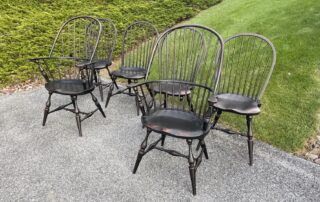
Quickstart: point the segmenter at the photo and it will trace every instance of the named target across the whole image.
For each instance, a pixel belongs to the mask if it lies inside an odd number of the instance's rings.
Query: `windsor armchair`
[[[86,16],[78,16],[67,20],[62,26],[58,32],[52,46],[48,57],[30,59],[37,64],[40,71],[46,82],[45,87],[49,94],[49,96],[45,106],[42,126],[45,126],[48,114],[61,110],[65,110],[74,113],[80,137],[82,135],[81,122],[93,115],[98,109],[105,118],[105,115],[97,99],[92,92],[94,90],[95,86],[93,82],[94,76],[94,70],[92,64],[101,33],[101,24],[97,19]],[[77,102],[77,97],[86,94],[90,94],[93,101],[97,108],[94,110],[88,113],[80,111]],[[57,109],[50,110],[52,94],[57,94],[70,96],[71,102],[56,108]],[[73,104],[73,109],[72,109],[66,107]]]
[[[159,80],[182,81],[186,82],[197,83],[211,87],[216,85],[216,74],[221,64],[223,41],[217,32],[209,28],[199,25],[181,25],[172,28],[163,33],[158,39],[152,54],[146,77],[146,81]],[[178,89],[175,82],[167,82],[161,84],[161,90],[164,108],[165,106],[166,108],[168,96],[179,96],[180,98],[186,97],[187,101],[191,103],[191,98],[192,86],[178,84],[182,86]],[[154,86],[150,86],[155,95],[160,93],[158,85]],[[165,135],[163,135],[162,146],[165,140]],[[206,151],[204,156],[208,158]],[[171,90],[175,88],[175,92]],[[182,90],[179,92],[176,90]]]
[[[211,29],[198,25],[182,25],[168,30],[159,37],[152,51],[148,65],[148,69],[145,83],[128,85],[134,90],[142,116],[141,120],[143,126],[147,131],[146,137],[141,144],[133,171],[136,172],[143,157],[150,151],[154,149],[160,150],[175,156],[186,158],[188,161],[193,194],[196,195],[196,171],[202,160],[203,154],[208,157],[207,148],[204,139],[209,132],[211,127],[210,117],[214,111],[212,105],[208,104],[213,102],[210,97],[215,94],[216,87],[218,83],[224,47],[222,39],[218,33]],[[181,153],[173,149],[166,149],[163,144],[166,136],[186,140],[189,151],[187,155]],[[196,139],[200,142],[201,151],[195,158],[192,147],[192,144]],[[161,135],[158,140],[148,145],[148,139],[151,132]],[[187,49],[192,52],[187,54]],[[161,147],[157,145],[161,142]]]
[[[193,195],[196,195],[196,171],[202,160],[202,155],[207,152],[207,150],[203,140],[210,130],[211,126],[210,119],[212,112],[212,107],[208,106],[208,100],[213,91],[208,87],[189,82],[166,80],[160,81],[149,81],[139,84],[132,84],[130,87],[134,89],[142,115],[141,119],[143,126],[148,130],[145,138],[141,144],[133,171],[135,174],[143,157],[150,151],[154,149],[160,150],[175,156],[184,158],[188,160]],[[189,150],[188,154],[183,154],[175,150],[157,146],[162,139],[162,134],[187,141],[186,142]],[[195,156],[193,152],[192,146],[193,140],[198,140],[202,143],[200,153]],[[189,102],[181,92],[183,92],[183,86],[188,86],[193,89],[190,94],[190,100]],[[154,132],[160,135],[160,138],[148,145],[148,139],[151,132]],[[150,88],[150,86],[156,86],[159,92],[156,96],[154,88]],[[167,89],[169,88],[161,89],[168,84],[172,85],[172,89]],[[163,105],[163,97],[166,96],[167,98],[166,106]],[[176,94],[176,96],[167,96],[167,94]],[[191,105],[193,106],[191,111]]]

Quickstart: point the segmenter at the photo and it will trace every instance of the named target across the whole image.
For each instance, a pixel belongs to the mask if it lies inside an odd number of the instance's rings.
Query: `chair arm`
[[[148,88],[148,83],[150,82],[144,82],[142,83],[132,83],[127,85],[128,90],[130,88],[132,88],[134,90],[137,101],[140,109],[142,113],[142,115],[144,115],[148,112],[150,111],[150,107],[147,100],[147,95],[151,93],[142,87],[145,86]]]
[[[46,63],[45,61],[47,60],[56,59],[52,57],[38,57],[29,59],[27,59],[31,62],[33,62],[37,64],[40,71],[42,75],[46,81],[47,82],[51,81],[50,80],[47,73],[43,67],[44,65],[45,67]],[[44,62],[39,62],[42,61]]]

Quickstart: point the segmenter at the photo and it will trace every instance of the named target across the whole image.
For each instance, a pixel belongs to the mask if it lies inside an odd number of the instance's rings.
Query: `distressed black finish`
[[[157,41],[152,54],[146,78],[146,81],[161,80],[182,81],[202,84],[213,88],[217,83],[217,73],[221,66],[221,62],[223,46],[223,40],[217,32],[204,26],[193,24],[195,25],[180,25],[172,28],[164,32]],[[180,96],[180,98],[185,96],[187,101],[191,103],[190,96],[192,92],[191,86],[169,82],[162,84],[161,89],[163,96],[164,107],[166,107],[167,96]],[[159,86],[148,85],[156,95],[160,93]],[[165,136],[162,141],[163,145],[164,143]],[[206,153],[206,158],[209,158]],[[191,104],[191,111],[193,107]]]
[[[210,88],[190,82],[164,80],[160,81],[150,81],[139,84],[133,84],[129,87],[134,89],[142,115],[141,119],[143,126],[147,131],[147,135],[141,144],[133,171],[135,174],[143,157],[143,156],[153,149],[163,151],[171,155],[185,158],[188,161],[193,193],[196,196],[196,171],[202,160],[203,153],[207,154],[207,149],[204,140],[205,136],[209,133],[211,127],[210,118],[212,114],[212,108],[208,103],[208,99],[213,92]],[[164,148],[162,143],[165,136],[186,140],[189,150],[188,154],[183,154],[173,149]],[[175,96],[168,96],[168,94],[172,94],[175,92],[182,92],[183,86],[187,86],[193,90],[190,93],[190,100],[188,101],[186,96],[179,93]],[[201,151],[196,155],[192,149],[192,144],[194,140],[198,140],[202,143]],[[152,132],[159,134],[159,138],[154,143],[148,143],[148,139],[151,133]],[[162,89],[162,86],[165,86],[169,84],[173,84],[170,93],[169,89]],[[150,88],[156,86],[159,92],[156,96],[155,88]],[[161,141],[161,147],[157,146]]]
[[[261,99],[269,80],[276,62],[276,52],[272,43],[266,38],[258,34],[244,33],[230,37],[224,41],[225,47],[223,64],[221,72],[221,78],[218,87],[218,93],[210,98],[213,100],[212,105],[217,112],[212,128],[216,125],[222,112],[224,111],[246,116],[247,122],[248,152],[249,150],[249,165],[253,165],[253,144],[252,121],[252,116],[260,114]]]
[[[109,68],[112,64],[112,55],[114,47],[115,47],[116,41],[117,30],[114,24],[110,19],[106,18],[101,18],[97,20],[99,20],[102,26],[102,30],[101,35],[95,56],[94,60],[95,78],[95,82],[99,89],[101,100],[102,102],[103,100],[103,89],[110,87],[111,83],[102,83],[102,81],[100,75],[100,71],[104,69],[106,69],[111,79],[111,74]]]
[[[120,68],[110,73],[111,78],[113,82],[110,87],[106,100],[105,107],[107,107],[109,101],[113,90],[114,86],[119,89],[115,79],[122,78],[128,80],[128,84],[135,83],[139,80],[145,79],[147,70],[147,66],[151,55],[152,49],[158,36],[158,32],[156,28],[150,23],[145,21],[136,21],[128,26],[125,31],[123,37],[122,45],[121,64]],[[125,92],[129,95],[134,96],[135,94],[129,88],[129,92]],[[137,106],[137,112],[139,115],[139,110]]]
[[[95,87],[93,82],[94,78],[94,69],[92,64],[100,36],[101,32],[101,24],[97,19],[86,16],[80,16],[78,17],[74,17],[65,22],[60,29],[54,41],[48,57],[32,59],[37,65],[46,81],[45,88],[48,90],[49,96],[45,106],[43,121],[42,125],[45,125],[48,115],[49,114],[63,109],[71,112],[75,114],[76,122],[80,136],[82,136],[81,122],[94,114],[98,109],[105,118],[105,115],[96,97],[92,93]],[[91,112],[88,113],[80,111],[77,102],[77,97],[86,94],[91,94],[92,99],[97,108]],[[57,109],[50,110],[52,94],[57,94],[70,96],[71,102],[56,108]],[[67,108],[69,105],[73,105],[73,109]]]

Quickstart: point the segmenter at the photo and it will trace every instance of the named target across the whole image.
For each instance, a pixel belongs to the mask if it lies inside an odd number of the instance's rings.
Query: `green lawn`
[[[315,120],[320,108],[320,4],[319,0],[309,0],[307,1],[295,0],[224,0],[222,3],[202,12],[198,15],[186,23],[192,23],[201,24],[212,28],[221,33],[224,38],[240,32],[253,32],[261,34],[270,39],[275,45],[277,52],[277,64],[266,91],[262,99],[262,113],[254,119],[254,132],[257,139],[267,142],[289,152],[295,152],[300,150],[309,137],[314,136],[319,121]],[[222,116],[221,121],[230,126],[245,131],[245,117],[241,118],[225,113]]]

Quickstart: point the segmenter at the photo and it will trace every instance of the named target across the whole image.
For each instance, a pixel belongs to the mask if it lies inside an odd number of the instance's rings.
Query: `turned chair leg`
[[[208,159],[208,154],[206,145],[204,139],[200,140],[198,144],[200,143],[202,149],[206,159]]]
[[[133,95],[135,96],[135,101],[137,113],[137,116],[139,116],[140,108],[139,103],[139,99],[138,101],[137,95],[138,91],[134,90],[133,94],[131,88],[129,88],[129,94],[130,96]],[[128,84],[131,84],[132,82],[132,80],[128,79]],[[134,83],[137,83],[138,80],[133,80]]]
[[[246,117],[247,121],[247,131],[248,145],[249,161],[249,165],[252,166],[253,164],[253,141],[252,124],[252,116],[248,116]]]
[[[144,156],[145,153],[144,152],[147,146],[147,144],[148,138],[151,132],[151,130],[147,130],[147,133],[145,138],[141,144],[140,149],[138,153],[137,157],[133,171],[133,174],[135,174],[141,161],[143,156]]]
[[[214,119],[214,121],[211,127],[211,129],[213,129],[217,123],[222,113],[222,110],[217,110],[217,113]]]
[[[90,93],[92,97],[92,99],[94,102],[96,106],[103,116],[105,119],[106,117],[106,116],[103,110],[102,109],[102,108],[96,97],[92,94],[94,93]]]
[[[96,70],[97,80],[97,85],[99,89],[101,100],[103,103],[103,87],[100,75],[100,70]]]
[[[130,87],[129,89],[129,93],[130,97],[132,95],[132,91]],[[131,79],[128,79],[128,85],[130,85],[132,83]]]
[[[42,124],[44,127],[47,119],[48,113],[49,115],[49,111],[51,104],[51,99],[52,93],[49,93],[49,96],[47,101],[46,104],[44,111],[44,115]]]
[[[193,195],[196,195],[196,164],[195,159],[193,155],[192,148],[192,140],[188,139],[187,138],[187,143],[189,147],[189,153],[188,157],[189,169],[192,186],[192,189]]]
[[[137,113],[137,116],[139,116],[140,107],[139,106],[139,102],[137,96],[135,96],[135,100]]]
[[[161,146],[164,146],[164,142],[165,142],[166,135],[162,134],[161,139]]]
[[[211,127],[211,129],[215,129],[214,128],[218,121],[222,113],[222,110],[217,110],[217,114],[215,116],[214,121]],[[196,146],[196,151],[198,151],[198,149],[199,151],[201,144],[199,140],[197,147]]]
[[[110,69],[109,71],[109,67],[105,68],[107,69],[108,74],[112,81],[112,84],[116,86],[117,89],[119,89],[118,84],[117,86],[116,79],[117,77],[111,74]]]
[[[93,73],[94,80],[97,84],[98,83],[97,74],[97,72],[95,70]]]
[[[78,129],[79,133],[80,138],[82,136],[81,121],[80,113],[77,102],[77,96],[71,96],[72,102],[74,107],[76,119]]]
[[[107,107],[109,102],[112,95],[113,90],[114,86],[114,83],[111,83],[109,89],[106,99],[105,108]]]

